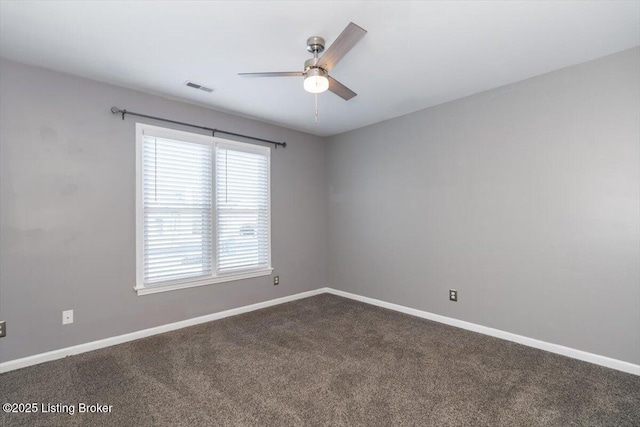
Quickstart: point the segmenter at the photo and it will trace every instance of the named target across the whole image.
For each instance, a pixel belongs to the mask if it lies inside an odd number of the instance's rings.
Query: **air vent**
[[[214,89],[206,87],[196,83],[190,81],[186,81],[185,84],[187,86],[196,89],[204,91],[210,93],[214,91]]]

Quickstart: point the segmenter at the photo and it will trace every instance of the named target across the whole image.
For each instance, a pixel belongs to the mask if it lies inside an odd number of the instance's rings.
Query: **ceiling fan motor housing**
[[[306,72],[311,69],[322,69],[322,68],[317,66],[318,61],[319,63],[319,58],[311,58],[307,60],[306,60],[304,64],[304,72]],[[325,71],[327,70],[322,70]]]
[[[312,77],[317,76],[328,77],[328,72],[325,70],[319,67],[312,67],[305,70],[304,75],[306,77]]]
[[[305,77],[315,76],[319,76],[328,77],[328,72],[324,69],[316,65],[320,60],[317,58],[311,58],[305,61],[304,71],[303,73]]]

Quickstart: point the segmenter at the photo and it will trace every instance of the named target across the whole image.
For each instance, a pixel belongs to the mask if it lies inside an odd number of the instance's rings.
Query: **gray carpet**
[[[31,402],[76,405],[76,414],[0,414],[1,425],[210,426],[286,426],[293,425],[359,426],[394,425],[436,426],[640,426],[640,377],[639,377],[323,293],[318,296],[3,374],[0,378],[0,402]],[[113,405],[111,414],[77,414],[78,402]]]

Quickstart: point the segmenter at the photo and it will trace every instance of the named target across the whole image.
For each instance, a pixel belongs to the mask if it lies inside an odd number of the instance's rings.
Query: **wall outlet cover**
[[[73,310],[66,310],[62,312],[62,323],[63,325],[70,324],[74,322],[74,319]]]

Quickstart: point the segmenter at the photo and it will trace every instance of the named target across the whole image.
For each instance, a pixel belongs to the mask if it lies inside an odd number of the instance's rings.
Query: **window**
[[[136,127],[137,185],[137,277],[136,289],[139,295],[271,274],[270,231],[270,148],[231,141],[137,123]]]

